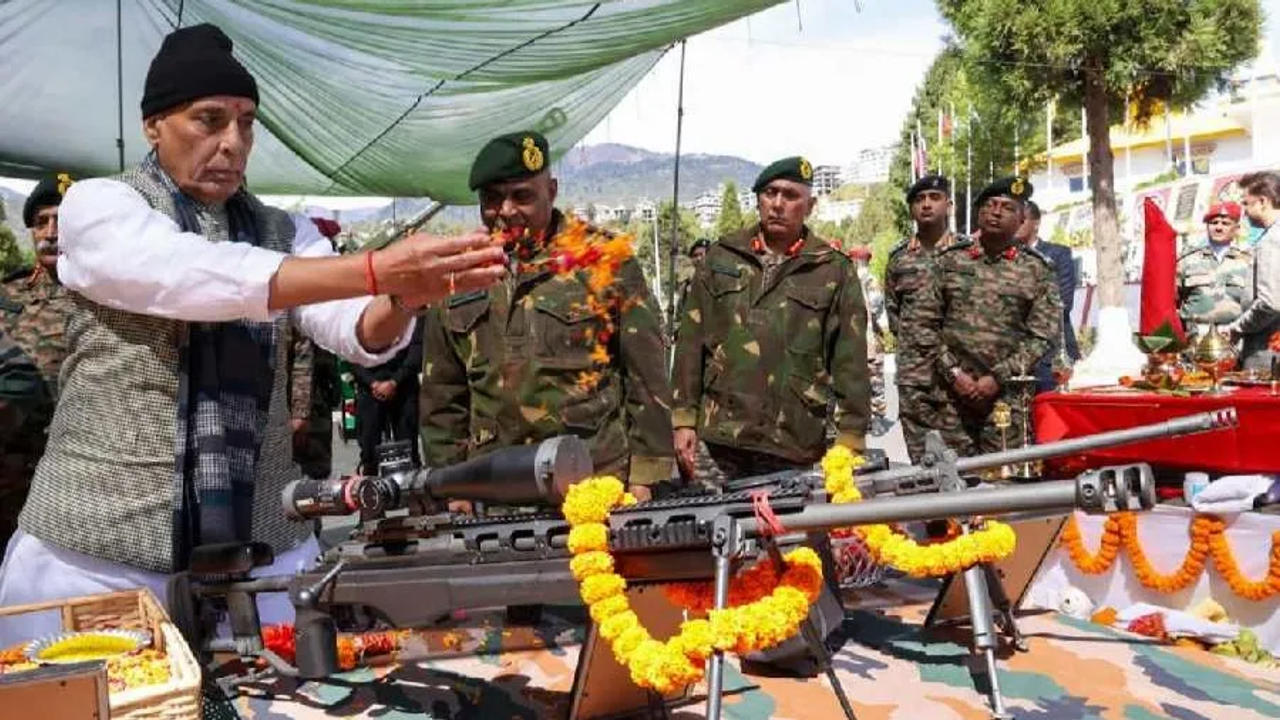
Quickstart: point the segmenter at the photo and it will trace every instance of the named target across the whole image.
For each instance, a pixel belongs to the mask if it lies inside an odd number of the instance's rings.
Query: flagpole
[[[971,234],[973,225],[972,210],[972,152],[973,118],[972,102],[970,102],[966,119],[967,158],[966,163],[966,213],[966,235]]]
[[[1046,149],[1047,171],[1047,186],[1046,190],[1052,190],[1053,184],[1053,162],[1052,158],[1053,144],[1053,128],[1052,124],[1054,111],[1054,103],[1051,99],[1046,106]]]

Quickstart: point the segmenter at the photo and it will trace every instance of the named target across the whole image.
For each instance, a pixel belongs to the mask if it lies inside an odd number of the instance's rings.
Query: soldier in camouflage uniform
[[[891,330],[897,342],[895,380],[898,390],[900,420],[909,455],[914,463],[923,453],[925,433],[931,429],[939,429],[936,408],[946,402],[945,391],[934,382],[933,360],[920,345],[918,326],[922,320],[915,307],[927,289],[930,272],[938,256],[960,239],[949,231],[949,216],[952,202],[949,181],[944,176],[930,175],[920,179],[908,189],[906,200],[916,227],[916,234],[891,249],[885,272],[885,303]]]
[[[867,314],[855,265],[804,224],[813,207],[811,166],[805,159],[793,156],[766,166],[752,187],[758,198],[761,224],[715,242],[697,272],[679,327],[673,375],[675,443],[683,468],[700,482],[719,483],[731,478],[812,465],[826,450],[828,423],[835,424],[835,442],[861,452],[868,423],[869,389],[866,341]],[[700,468],[696,457],[699,438],[705,442],[713,466]]]
[[[24,362],[34,364],[41,387],[39,397],[48,401],[56,397],[59,371],[67,352],[65,325],[73,303],[68,291],[58,282],[56,272],[58,229],[58,211],[63,195],[73,180],[64,172],[43,179],[36,185],[23,206],[23,222],[30,230],[37,257],[35,268],[21,270],[6,277],[0,292],[0,332],[16,347]],[[44,451],[47,427],[52,413],[52,402],[44,402],[31,414],[4,432],[0,448],[0,546],[7,541],[16,526],[16,519],[23,506],[35,467]],[[25,382],[25,376],[14,380]]]
[[[52,409],[45,385],[35,366],[18,345],[0,330],[0,547],[5,545],[16,528],[18,516],[24,504],[34,463],[38,456],[32,457],[29,445],[33,437],[42,438]]]
[[[293,337],[290,349],[290,405],[294,460],[308,477],[322,480],[332,475],[332,410],[336,408],[339,401],[338,396],[337,357],[317,346],[300,332],[291,328]]]
[[[938,416],[936,424],[948,445],[963,457],[1022,445],[1023,400],[1009,382],[1013,376],[1026,375],[1060,335],[1062,319],[1061,303],[1052,263],[1034,250],[1019,247],[1014,236],[1024,217],[1024,204],[1033,191],[1030,183],[1020,178],[1004,178],[985,188],[978,198],[981,241],[958,241],[937,257],[927,288],[916,305],[918,350],[932,360],[939,385],[945,388],[934,409]],[[997,426],[1000,406],[1009,407],[1010,425],[1003,431]]]
[[[1249,251],[1233,244],[1238,234],[1241,209],[1235,202],[1214,203],[1204,217],[1209,241],[1184,252],[1177,260],[1177,281],[1179,314],[1185,329],[1190,333],[1202,335],[1214,325],[1225,326],[1238,318],[1252,298],[1253,276],[1253,257]]]
[[[41,180],[26,200],[23,210],[24,223],[30,229],[38,263],[33,268],[21,270],[6,277],[0,295],[1,327],[36,365],[46,383],[49,394],[56,397],[59,370],[67,352],[65,333],[66,319],[72,308],[72,299],[57,279],[58,210],[63,196],[72,183],[71,177],[64,172]]]
[[[575,222],[553,208],[558,185],[547,169],[548,144],[539,133],[529,132],[500,136],[483,147],[471,169],[470,186],[479,193],[483,224],[491,230],[524,231],[508,250],[519,259],[518,271],[490,290],[457,295],[427,316],[424,337],[424,374],[420,404],[425,461],[434,465],[450,464],[508,446],[529,443],[567,433],[586,439],[597,472],[617,475],[640,495],[647,496],[651,485],[670,479],[674,471],[670,417],[670,391],[663,360],[666,350],[656,303],[634,258],[622,262],[614,286],[619,301],[609,311],[616,330],[606,343],[607,365],[600,365],[595,340],[605,328],[602,318],[587,309],[589,294],[585,274],[556,274],[540,263],[550,257],[558,234]],[[584,374],[599,372],[596,383],[583,383]]]

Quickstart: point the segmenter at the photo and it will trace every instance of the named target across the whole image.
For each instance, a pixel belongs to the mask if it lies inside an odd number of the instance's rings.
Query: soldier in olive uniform
[[[1253,258],[1250,252],[1233,244],[1238,234],[1241,209],[1235,202],[1214,203],[1204,217],[1209,242],[1188,250],[1177,259],[1177,281],[1179,314],[1186,330],[1201,336],[1214,325],[1225,326],[1239,318],[1252,297],[1253,277]]]
[[[603,345],[609,361],[602,367],[596,342],[606,329],[603,319],[588,309],[589,293],[585,273],[555,274],[546,266],[560,233],[577,223],[554,208],[558,182],[548,173],[548,143],[539,133],[527,132],[500,136],[482,148],[471,169],[470,186],[479,193],[483,224],[491,230],[505,230],[520,238],[508,250],[519,259],[518,271],[491,290],[458,295],[428,315],[424,339],[424,369],[420,412],[425,460],[431,464],[449,464],[507,446],[528,443],[567,433],[586,439],[597,472],[617,475],[639,496],[648,496],[651,485],[670,479],[674,471],[670,417],[670,391],[664,361],[666,350],[658,307],[634,258],[622,262],[611,290],[617,300],[609,310],[615,330]],[[587,233],[604,236],[606,232],[589,226]]]
[[[0,298],[3,322],[0,326],[36,365],[46,383],[49,394],[56,397],[59,371],[68,351],[64,335],[67,316],[72,308],[72,300],[57,278],[58,210],[63,196],[73,181],[65,172],[41,180],[28,197],[23,208],[23,222],[30,229],[37,259],[35,267],[16,272],[5,278]]]
[[[66,173],[41,179],[22,207],[24,224],[30,229],[37,260],[34,268],[20,270],[8,276],[0,289],[0,331],[17,347],[24,358],[35,366],[42,388],[39,396],[50,400],[56,397],[61,366],[67,354],[65,334],[66,320],[73,307],[71,296],[58,281],[56,273],[59,205],[72,180]],[[15,527],[17,513],[22,509],[36,465],[45,449],[47,424],[53,415],[51,402],[41,405],[6,434],[0,448],[0,542],[6,542]]]
[[[980,241],[967,240],[958,242],[938,256],[929,284],[916,306],[920,352],[932,358],[939,385],[946,389],[946,401],[938,406],[938,426],[948,444],[962,457],[1022,445],[1022,399],[1008,381],[1011,377],[1027,374],[1061,334],[1062,306],[1052,263],[1035,250],[1020,247],[1014,235],[1023,221],[1024,204],[1033,191],[1030,183],[1020,178],[1004,178],[983,189],[977,200],[981,232]],[[1001,430],[999,416],[1008,413],[1009,425]]]
[[[952,202],[948,179],[938,175],[929,175],[920,179],[908,189],[906,200],[916,227],[916,234],[891,249],[885,272],[885,303],[891,329],[897,342],[895,383],[898,389],[900,420],[910,459],[917,462],[923,452],[925,433],[931,429],[941,429],[936,424],[940,417],[936,408],[947,402],[946,393],[934,382],[933,359],[919,346],[920,336],[916,329],[921,320],[915,306],[926,290],[935,258],[959,240],[948,228]]]
[[[759,200],[760,224],[715,242],[696,273],[679,327],[673,374],[674,411],[677,453],[686,471],[696,475],[698,439],[705,441],[715,476],[697,480],[714,483],[727,479],[810,465],[820,459],[826,449],[828,424],[834,422],[835,442],[861,452],[870,412],[866,340],[867,314],[854,263],[809,230],[804,221],[813,209],[812,168],[805,159],[793,156],[766,166],[752,187]]]
[[[0,547],[6,545],[17,526],[17,518],[24,504],[30,480],[30,468],[27,462],[29,450],[27,444],[29,437],[35,434],[42,435],[52,409],[45,385],[33,363],[13,341],[0,330]]]

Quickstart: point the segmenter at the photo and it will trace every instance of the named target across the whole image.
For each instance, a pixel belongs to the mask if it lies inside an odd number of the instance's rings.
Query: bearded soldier
[[[571,273],[555,272],[550,262],[568,250],[567,243],[607,240],[607,233],[561,213],[554,205],[559,185],[548,169],[549,145],[541,134],[529,131],[500,136],[482,147],[471,168],[470,187],[478,192],[482,219],[487,228],[509,234],[509,252],[518,270],[507,280],[488,290],[457,295],[428,317],[423,343],[425,360],[420,405],[425,461],[432,465],[449,464],[508,446],[529,443],[562,434],[578,435],[587,441],[596,472],[619,476],[639,498],[649,497],[651,487],[673,475],[670,421],[670,391],[662,359],[667,354],[656,304],[635,258],[622,260],[606,300],[588,285],[590,268]]]

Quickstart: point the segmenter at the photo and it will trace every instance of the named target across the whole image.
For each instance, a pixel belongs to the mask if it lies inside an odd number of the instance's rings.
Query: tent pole
[[[118,159],[119,171],[123,172],[125,168],[125,149],[123,133],[124,121],[123,88],[122,55],[122,13],[121,0],[116,0],[117,58],[117,84],[118,106],[118,135],[116,139],[116,144],[118,152]]]
[[[668,311],[667,315],[668,329],[668,336],[674,340],[676,324],[675,312],[676,304],[676,268],[679,250],[678,235],[680,225],[679,204],[679,179],[683,110],[683,95],[686,40],[682,40],[678,93],[676,138],[673,180],[673,219],[671,231],[671,242],[669,252],[668,279]],[[674,341],[673,346],[672,361],[674,356]]]

